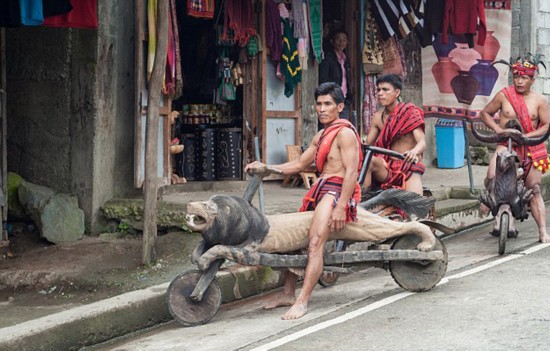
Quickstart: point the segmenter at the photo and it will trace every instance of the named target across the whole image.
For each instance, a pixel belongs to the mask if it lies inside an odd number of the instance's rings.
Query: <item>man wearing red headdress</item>
[[[371,129],[367,137],[366,143],[399,152],[405,155],[405,160],[394,159],[388,156],[377,156],[372,158],[363,186],[367,189],[373,182],[382,189],[397,188],[423,194],[422,176],[425,171],[425,167],[421,160],[426,147],[424,128],[424,114],[422,110],[411,103],[403,103],[398,101],[403,85],[401,78],[393,74],[378,77],[376,84],[377,88],[377,100],[384,108],[374,114]]]
[[[481,118],[485,124],[499,134],[506,132],[521,133],[528,137],[539,137],[545,134],[549,127],[550,115],[547,100],[543,95],[531,91],[531,87],[535,80],[535,74],[537,70],[537,65],[528,59],[521,59],[515,63],[511,65],[513,76],[513,86],[506,87],[496,94],[481,112]],[[546,229],[545,214],[545,207],[540,188],[541,176],[550,169],[550,164],[545,144],[543,143],[535,146],[513,147],[523,163],[523,167],[526,173],[525,185],[528,189],[532,189],[533,196],[530,202],[530,209],[539,229],[539,240],[543,243],[550,242]],[[486,182],[495,177],[496,163],[497,154],[508,148],[504,145],[497,145],[495,152],[489,164]],[[509,120],[517,120],[522,127],[523,132],[504,128]],[[499,112],[499,123],[494,122],[493,116]],[[489,211],[485,206],[482,210]]]
[[[299,296],[295,298],[297,275],[288,271],[283,291],[274,297],[264,308],[269,309],[281,306],[292,306],[281,318],[286,319],[297,319],[306,314],[310,296],[321,275],[323,268],[323,250],[330,231],[341,231],[348,222],[356,220],[356,206],[362,197],[357,180],[362,161],[361,142],[360,138],[352,123],[339,117],[345,106],[343,92],[339,85],[333,82],[324,82],[315,90],[316,110],[319,121],[324,127],[313,138],[310,145],[297,160],[291,161],[271,167],[279,170],[281,174],[290,175],[304,170],[314,162],[321,175],[305,196],[300,211],[314,211],[313,222],[309,232],[308,261],[305,272],[303,286]],[[266,165],[256,161],[246,166],[245,171],[260,169]]]

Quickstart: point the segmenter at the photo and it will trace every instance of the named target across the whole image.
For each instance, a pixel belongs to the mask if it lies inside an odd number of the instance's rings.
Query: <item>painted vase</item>
[[[500,43],[497,38],[493,35],[494,31],[488,31],[486,37],[485,42],[483,46],[478,45],[477,42],[478,34],[476,33],[474,37],[474,50],[480,53],[482,60],[494,61],[496,58],[500,49]]]
[[[477,79],[471,76],[470,72],[460,70],[458,75],[451,80],[451,86],[454,93],[458,101],[458,102],[470,105],[477,94],[480,88],[480,84]]]
[[[470,67],[477,63],[477,59],[481,59],[481,55],[477,51],[470,49],[466,43],[456,43],[456,48],[449,53],[449,57],[451,57],[453,62],[454,62],[459,66],[461,70],[465,71],[469,71]]]
[[[490,96],[496,82],[498,78],[499,74],[498,70],[490,64],[494,61],[490,60],[478,60],[478,63],[470,68],[470,75],[478,80],[480,84],[479,90],[477,94],[485,96]]]
[[[464,35],[456,35],[448,34],[448,42],[445,44],[442,43],[442,34],[436,34],[435,38],[432,44],[436,55],[439,58],[444,57],[448,57],[450,52],[456,47],[456,42],[466,42]]]
[[[436,62],[432,67],[432,73],[436,81],[440,93],[447,93],[452,94],[453,90],[450,83],[453,78],[458,75],[460,68],[456,63],[452,62],[449,57],[440,57],[440,61]]]

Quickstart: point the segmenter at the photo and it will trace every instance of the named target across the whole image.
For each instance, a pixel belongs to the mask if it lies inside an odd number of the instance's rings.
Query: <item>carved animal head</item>
[[[209,200],[200,202],[192,202],[188,204],[186,217],[189,228],[193,230],[201,233],[204,240],[210,246],[219,244],[226,245],[239,245],[250,242],[261,242],[269,230],[269,225],[266,217],[244,199],[236,196],[220,195],[214,195]]]
[[[508,151],[505,150],[497,154],[496,165],[496,173],[502,175],[512,173],[515,179],[516,167],[516,156]]]

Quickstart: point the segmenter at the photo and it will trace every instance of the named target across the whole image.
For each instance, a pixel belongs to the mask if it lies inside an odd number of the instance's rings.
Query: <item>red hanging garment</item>
[[[442,43],[445,44],[448,42],[448,36],[449,32],[454,35],[467,34],[474,34],[478,31],[478,44],[482,46],[484,45],[487,31],[487,27],[484,4],[484,0],[446,0],[442,32]]]
[[[53,27],[61,27],[82,28],[97,29],[98,25],[97,10],[97,0],[71,0],[72,10],[65,14],[49,17],[45,17],[43,25]]]

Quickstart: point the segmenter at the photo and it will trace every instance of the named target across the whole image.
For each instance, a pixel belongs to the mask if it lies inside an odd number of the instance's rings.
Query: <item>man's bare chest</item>
[[[505,101],[500,111],[499,115],[504,122],[515,119],[520,119],[517,113],[509,101]],[[538,112],[535,105],[526,101],[527,109],[531,122],[535,128],[538,124],[539,119]]]

